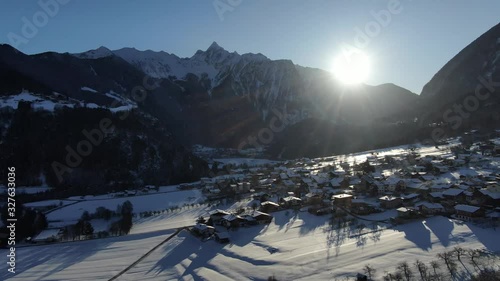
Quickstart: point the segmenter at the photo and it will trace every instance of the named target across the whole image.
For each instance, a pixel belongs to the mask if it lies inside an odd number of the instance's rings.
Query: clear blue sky
[[[364,30],[367,23],[374,20],[371,11],[387,10],[388,0],[337,0],[215,0],[221,3],[242,1],[230,11],[224,12],[222,21],[215,8],[213,0],[156,0],[142,1],[120,0],[72,0],[60,6],[59,11],[25,44],[18,45],[21,51],[30,54],[48,51],[67,52],[79,52],[103,46],[113,49],[132,47],[139,49],[163,50],[181,57],[191,57],[199,48],[204,50],[214,41],[229,51],[261,53],[272,59],[291,59],[295,64],[326,69],[331,69],[333,59],[341,50],[341,43],[354,45],[355,27]],[[394,83],[417,93],[443,65],[465,46],[499,22],[500,0],[472,1],[459,0],[421,1],[400,0],[402,9],[399,14],[392,14],[389,24],[381,28],[378,34],[369,38],[369,44],[362,49],[372,58],[372,72],[367,84]],[[22,36],[23,16],[32,21],[34,15],[42,10],[37,1],[4,1],[0,1],[0,43],[9,43],[8,34],[12,32]],[[46,2],[57,0],[40,0]]]

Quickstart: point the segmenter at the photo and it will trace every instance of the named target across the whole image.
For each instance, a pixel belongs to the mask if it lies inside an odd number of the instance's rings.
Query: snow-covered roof
[[[262,202],[261,205],[264,206],[270,205],[275,206],[279,206],[279,204],[271,201],[264,201],[266,202]]]
[[[333,194],[332,199],[340,199],[346,198],[350,198],[354,197],[350,194],[336,194],[338,195],[334,195]]]
[[[464,190],[455,188],[451,188],[449,189],[448,189],[444,191],[443,190],[443,195],[448,196],[457,196],[463,193],[463,191]]]
[[[330,180],[330,184],[333,186],[340,186],[342,181],[345,179],[342,178],[334,178]]]
[[[208,214],[212,215],[217,214],[222,214],[226,215],[230,214],[229,212],[219,209],[217,209],[212,211]]]
[[[36,236],[33,240],[35,241],[39,240],[38,241],[52,238],[56,238],[59,232],[59,229],[45,229]]]
[[[281,199],[286,202],[293,201],[301,201],[301,199],[297,197],[293,196],[288,196],[284,198]]]
[[[384,201],[392,201],[397,199],[400,197],[389,196],[385,195],[387,196],[383,196],[379,198],[379,200]]]
[[[228,215],[224,216],[223,219],[227,221],[241,220],[243,218],[237,215],[231,214]]]
[[[479,210],[480,208],[480,207],[468,205],[460,204],[455,206],[455,210],[462,211],[470,213],[473,213]]]
[[[414,193],[410,193],[412,194],[404,195],[401,197],[404,199],[410,200],[418,197],[419,197],[419,194]]]
[[[193,227],[201,231],[210,229],[214,229],[214,227],[210,226],[209,226],[205,224],[197,223],[199,224],[197,224]]]
[[[492,189],[488,188],[484,188],[484,189],[479,190],[481,193],[492,198],[493,199],[497,200],[500,199],[500,190],[496,191]]]
[[[408,212],[409,210],[409,209],[405,207],[401,207],[396,210],[399,212]]]
[[[437,203],[424,202],[420,202],[422,203],[419,203],[415,205],[416,207],[423,206],[424,206],[429,209],[444,209],[444,208],[441,204]]]

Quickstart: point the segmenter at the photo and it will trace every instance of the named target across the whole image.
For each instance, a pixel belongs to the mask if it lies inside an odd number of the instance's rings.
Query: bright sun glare
[[[368,56],[363,52],[358,50],[358,51],[348,54],[341,54],[334,60],[333,69],[333,73],[337,79],[341,82],[345,84],[357,84],[362,83],[366,81],[370,73],[370,61]]]

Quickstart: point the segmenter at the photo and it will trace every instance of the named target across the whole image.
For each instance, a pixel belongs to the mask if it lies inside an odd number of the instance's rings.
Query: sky
[[[242,53],[261,53],[272,59],[290,59],[296,64],[328,70],[332,70],[335,57],[354,46],[370,57],[371,67],[366,83],[372,85],[393,83],[419,94],[424,86],[440,68],[462,49],[482,34],[499,22],[500,1],[494,0],[475,1],[471,0],[364,0],[307,0],[162,0],[137,1],[127,0],[58,0],[0,1],[0,42],[13,45],[23,52],[29,54],[51,51],[77,53],[103,46],[113,50],[125,47],[134,47],[140,50],[162,50],[183,57],[191,57],[198,49],[205,50],[214,41],[227,50]]]

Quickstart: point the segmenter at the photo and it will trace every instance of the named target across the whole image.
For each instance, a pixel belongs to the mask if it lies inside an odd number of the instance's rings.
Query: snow
[[[158,211],[167,209],[176,206],[181,206],[185,204],[199,203],[204,200],[200,190],[194,189],[192,190],[188,190],[164,193],[160,193],[144,195],[122,197],[110,199],[105,199],[85,200],[50,213],[46,216],[48,220],[72,220],[79,219],[81,215],[85,210],[91,213],[95,212],[96,208],[100,207],[104,207],[111,210],[116,210],[117,204],[122,204],[128,200],[133,204],[134,213],[138,213],[146,211]]]
[[[50,238],[56,238],[59,232],[59,229],[46,229],[41,232],[32,240],[37,241],[38,241]]]
[[[49,200],[39,201],[27,203],[23,204],[27,207],[40,207],[59,206],[62,201],[62,205],[67,205],[75,202],[76,201],[68,200],[59,200],[55,199],[53,200]]]
[[[96,93],[99,91],[96,91],[96,90],[89,87],[82,87],[81,89],[82,91],[86,91]]]
[[[360,236],[351,228],[331,228],[324,218],[311,215],[307,213],[289,214],[278,212],[270,225],[260,225],[228,232],[230,244],[220,244],[213,241],[202,242],[184,230],[153,252],[117,280],[265,280],[273,274],[280,280],[331,280],[336,277],[356,275],[368,263],[377,269],[381,276],[385,270],[392,271],[397,263],[403,261],[414,262],[417,258],[426,262],[434,260],[437,253],[458,246],[500,251],[500,244],[496,243],[498,231],[480,228],[468,223],[459,223],[443,217],[435,217],[410,223],[391,229],[368,231]],[[10,280],[107,280],[139,258],[143,254],[174,232],[173,230],[152,230],[148,232],[133,233],[122,237],[43,246],[36,247],[36,252],[30,248],[17,248],[16,253],[18,258],[15,276],[9,275]],[[0,277],[5,280],[7,272],[2,270]]]
[[[224,164],[232,164],[238,166],[245,164],[249,166],[250,167],[259,166],[269,164],[276,164],[281,162],[266,159],[248,158],[220,158],[218,159],[212,159],[216,162],[220,162]]]
[[[212,66],[203,61],[198,61],[187,59],[182,59],[174,55],[162,51],[158,52],[148,50],[144,51],[140,51],[134,48],[125,48],[113,51],[114,54],[122,58],[128,62],[136,66],[142,70],[148,75],[155,78],[167,78],[170,76],[174,76],[178,79],[184,79],[188,73],[192,73],[200,77],[205,73],[208,75],[208,79],[213,80],[218,73],[218,71]]]
[[[102,47],[102,46],[94,50],[90,50],[82,53],[76,54],[72,54],[75,56],[84,59],[96,59],[105,57],[110,56],[114,55],[113,54],[110,50],[105,47]]]
[[[6,107],[10,107],[16,110],[20,101],[32,102],[32,106],[36,109],[40,109],[50,111],[54,111],[56,105],[59,105],[68,107],[72,107],[75,105],[61,102],[55,102],[42,97],[36,95],[29,92],[24,91],[19,94],[7,96],[0,98],[0,108]]]
[[[43,110],[52,112],[58,107],[65,107],[74,108],[77,104],[84,107],[94,109],[100,108],[107,109],[113,112],[129,111],[137,107],[138,105],[127,99],[121,98],[116,95],[106,94],[106,96],[119,100],[126,105],[111,108],[107,107],[98,105],[94,103],[83,103],[82,101],[74,100],[75,99],[69,101],[63,100],[53,100],[48,97],[42,97],[35,94],[28,92],[24,91],[19,94],[2,97],[0,99],[0,108],[7,107],[17,109],[20,101],[24,101],[31,102],[33,108],[39,110]],[[96,93],[96,91],[90,88],[86,87],[82,87],[82,91],[83,90]]]
[[[4,264],[1,265],[0,280],[24,281],[39,280],[56,280],[75,281],[86,280],[90,281],[101,280],[107,280],[134,262],[142,255],[158,244],[174,232],[173,230],[165,230],[155,232],[139,234],[130,234],[126,236],[92,240],[77,242],[72,242],[32,247],[16,248],[16,274],[8,273]]]
[[[467,205],[459,204],[460,205],[456,205],[455,208],[456,210],[461,211],[472,213],[473,213],[479,210],[481,208],[479,207]]]

